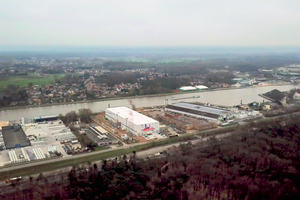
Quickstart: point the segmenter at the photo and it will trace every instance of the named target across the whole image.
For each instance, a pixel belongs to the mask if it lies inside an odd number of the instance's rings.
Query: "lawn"
[[[54,83],[55,77],[60,78],[64,76],[64,74],[60,74],[50,75],[46,77],[40,77],[33,73],[31,73],[27,76],[20,76],[4,78],[5,79],[1,78],[0,81],[0,91],[2,90],[8,85],[12,84],[22,86],[27,86],[30,82],[34,85],[46,85]]]

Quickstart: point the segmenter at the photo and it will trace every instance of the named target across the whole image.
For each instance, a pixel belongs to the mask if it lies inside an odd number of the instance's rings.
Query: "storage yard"
[[[49,159],[72,156],[72,154],[83,153],[96,146],[106,146],[118,144],[118,140],[115,137],[111,136],[109,132],[99,125],[79,125],[79,123],[73,123],[71,127],[77,127],[78,131],[72,132],[69,127],[66,127],[62,121],[57,118],[59,117],[52,115],[47,116],[40,116],[30,120],[20,120],[22,125],[15,124],[12,126],[6,126],[10,123],[1,123],[4,125],[0,131],[0,144],[1,148],[0,157],[0,166],[6,166],[23,163],[47,159]],[[86,146],[87,142],[90,146],[88,149]],[[79,143],[79,139],[83,144]]]
[[[247,110],[239,110],[238,108],[230,107],[214,106],[209,104],[193,103],[181,102],[159,107],[143,108],[139,108],[138,112],[126,107],[107,108],[105,114],[100,114],[94,117],[94,121],[105,128],[111,133],[119,139],[126,143],[139,142],[147,142],[159,139],[178,136],[185,133],[210,129],[228,125],[232,123],[238,123],[244,120],[254,119],[263,116],[257,111]],[[94,140],[103,143],[103,140],[99,140],[95,135]]]
[[[119,145],[123,142],[128,144],[139,142],[146,142],[171,137],[176,137],[188,132],[192,133],[198,131],[215,128],[219,125],[227,125],[233,122],[240,122],[244,120],[257,118],[262,116],[258,111],[248,110],[240,110],[237,108],[228,108],[206,104],[180,102],[164,106],[149,108],[140,108],[136,111],[127,107],[121,107],[107,108],[105,112],[97,115],[93,116],[94,124],[81,124],[77,122],[72,124],[78,131],[73,132],[67,127],[55,116],[42,116],[34,118],[35,123],[26,123],[22,119],[22,125],[4,126],[0,134],[0,144],[3,150],[0,153],[0,166],[7,166],[16,164],[55,158],[71,156],[71,154],[82,153],[88,151],[87,144],[90,144],[89,148],[93,150],[95,146],[103,146]]]
[[[45,159],[63,156],[68,156],[67,152],[64,149],[64,143],[70,143],[77,139],[66,126],[60,121],[52,121],[48,123],[43,122],[35,123],[23,124],[23,126],[3,127],[4,135],[8,129],[10,134],[10,139],[4,139],[5,148],[0,154],[2,159],[0,165],[8,165]],[[22,141],[27,141],[25,148],[24,142],[20,143]],[[20,141],[21,134],[22,137]]]
[[[216,128],[217,124],[214,122],[189,116],[185,115],[178,114],[166,111],[164,111],[166,110],[162,108],[160,109],[149,109],[142,111],[146,114],[154,118],[162,123],[167,128],[161,128],[161,133],[164,133],[162,134],[170,137],[176,133],[181,133],[188,132],[192,130],[203,130],[207,129]],[[176,130],[174,134],[174,129]]]

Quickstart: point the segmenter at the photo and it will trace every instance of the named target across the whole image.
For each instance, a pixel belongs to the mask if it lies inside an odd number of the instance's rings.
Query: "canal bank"
[[[187,98],[183,101],[191,102],[196,101],[227,106],[231,106],[240,104],[241,100],[245,103],[249,103],[255,101],[261,101],[264,99],[258,96],[258,95],[269,91],[275,89],[282,91],[287,91],[296,87],[297,86],[291,85],[282,85],[278,86],[254,87],[245,88],[233,89],[223,89],[204,91],[198,91],[186,93],[176,93],[156,95],[142,96],[126,97],[122,98],[104,99],[100,101],[84,102],[73,102],[72,104],[52,105],[37,107],[21,108],[9,110],[0,110],[0,120],[6,121],[11,120],[18,120],[23,117],[28,118],[32,118],[37,116],[48,115],[54,115],[65,114],[71,111],[77,111],[82,108],[88,108],[95,112],[99,112],[104,111],[106,107],[129,106],[129,99],[133,102],[136,107],[144,107],[159,106],[164,105],[165,99]],[[188,98],[199,95],[201,98]]]
[[[107,101],[111,101],[123,99],[129,99],[127,100],[133,99],[151,97],[160,97],[174,95],[179,94],[189,94],[205,92],[211,92],[218,91],[229,90],[246,89],[244,88],[235,88],[229,87],[231,88],[218,88],[206,90],[189,91],[185,92],[176,93],[174,92],[170,93],[156,94],[147,95],[127,96],[123,96],[107,98],[101,98],[93,100],[88,100],[72,102],[66,102],[56,103],[37,105],[18,106],[10,107],[6,107],[0,108],[0,112],[3,111],[7,110],[22,109],[30,108],[43,107],[47,107],[63,105],[76,104],[85,103],[100,102]],[[287,84],[271,85],[269,86],[281,86],[292,85],[288,83]],[[256,88],[259,86],[253,86],[251,87],[245,87],[248,88]],[[262,86],[265,87],[270,87],[268,86]]]

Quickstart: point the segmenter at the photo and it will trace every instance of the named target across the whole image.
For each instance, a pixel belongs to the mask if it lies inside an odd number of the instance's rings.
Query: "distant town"
[[[300,200],[300,11],[300,1],[194,1],[164,1],[116,0],[110,1],[56,0],[30,1],[1,0],[0,9],[0,200],[194,200]]]
[[[56,188],[81,180],[88,182],[90,176],[97,172],[98,166],[115,166],[138,162],[155,163],[165,161],[158,166],[163,171],[169,168],[170,162],[163,160],[174,159],[177,151],[186,154],[187,149],[193,147],[192,143],[209,143],[211,139],[218,141],[223,137],[233,137],[237,131],[254,131],[262,124],[274,123],[275,119],[294,119],[300,112],[300,89],[297,88],[300,80],[300,64],[289,64],[276,67],[259,67],[251,65],[224,65],[219,61],[209,61],[204,65],[200,61],[158,62],[117,61],[91,57],[50,58],[28,57],[24,58],[3,56],[0,63],[0,109],[2,121],[0,121],[0,180],[0,184],[5,190],[0,191],[2,195],[15,194],[19,191],[27,191],[34,179],[42,188],[48,184],[62,183]],[[212,100],[216,98],[228,98],[229,104],[232,100],[230,93],[240,88],[244,88],[237,98],[241,99],[238,104],[226,105],[203,102],[200,96],[212,94]],[[88,106],[77,110],[69,110],[65,113],[58,109],[59,113],[44,116],[41,109],[48,111],[54,106],[61,107],[71,103]],[[159,94],[164,95],[158,106],[149,105],[152,101],[136,107],[135,101],[140,97],[158,98]],[[8,119],[8,113],[16,111],[33,111],[29,109],[40,109],[33,118],[18,115],[13,119]],[[88,108],[89,101],[101,101],[108,100],[105,110]],[[121,99],[127,103],[121,106],[110,106],[110,104]],[[251,99],[261,99],[243,101],[243,94],[252,94]],[[278,90],[279,86],[289,88],[288,90]],[[269,91],[263,90],[272,87]]]
[[[66,103],[92,101],[110,98],[155,94],[193,91],[196,90],[210,90],[226,88],[258,87],[274,85],[293,84],[300,83],[300,65],[296,64],[286,65],[274,68],[255,68],[255,69],[225,65],[227,66],[209,67],[204,66],[197,69],[197,63],[179,63],[171,64],[167,63],[108,61],[102,58],[86,58],[76,57],[51,59],[47,58],[27,57],[29,58],[12,58],[3,57],[0,62],[0,109],[14,107],[52,105]],[[177,70],[181,65],[185,67],[186,71]]]

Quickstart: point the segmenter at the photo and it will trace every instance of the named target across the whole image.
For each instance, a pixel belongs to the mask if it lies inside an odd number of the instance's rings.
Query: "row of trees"
[[[216,83],[223,83],[232,84],[232,79],[236,77],[231,73],[225,72],[221,72],[223,73],[211,73],[206,76],[204,82],[205,85],[210,85]]]
[[[290,119],[264,123],[252,123],[249,127],[239,130],[234,134],[221,140],[214,138],[209,139],[205,144],[201,143],[194,145],[190,142],[173,148],[165,153],[165,157],[158,159],[137,159],[133,154],[129,157],[125,155],[121,158],[110,161],[104,160],[101,165],[96,165],[89,171],[74,167],[69,174],[69,183],[66,187],[55,183],[51,185],[57,193],[43,192],[43,198],[70,199],[76,198],[81,199],[256,199],[300,199],[300,125],[297,118]]]
[[[77,84],[81,86],[83,83],[83,81],[82,76],[74,75],[70,74],[66,74],[65,76],[61,78],[55,77],[55,81],[58,85],[59,84],[67,86],[71,86],[73,84]]]
[[[146,80],[141,82],[141,89],[138,89],[140,90],[136,92],[138,96],[139,95],[156,94],[163,93],[172,92],[176,89],[184,85],[189,85],[190,80],[186,78],[158,78],[154,80]]]
[[[132,84],[136,82],[138,78],[142,77],[143,75],[139,73],[135,72],[136,73],[127,72],[116,71],[112,72],[108,75],[107,76],[95,77],[95,82],[98,83],[105,83],[110,87],[115,86],[113,85],[124,83],[130,83]]]
[[[10,84],[11,85],[7,85],[2,92],[2,96],[0,92],[0,107],[7,107],[13,102],[18,102],[18,105],[25,105],[28,103],[26,102],[28,99],[28,94],[26,89],[16,85]]]
[[[92,117],[92,111],[90,109],[82,108],[81,110],[80,108],[77,114],[76,111],[72,111],[67,113],[64,115],[60,114],[58,118],[64,122],[64,124],[68,125],[73,122],[80,120],[80,122],[85,123],[90,123],[92,120],[91,115]]]

